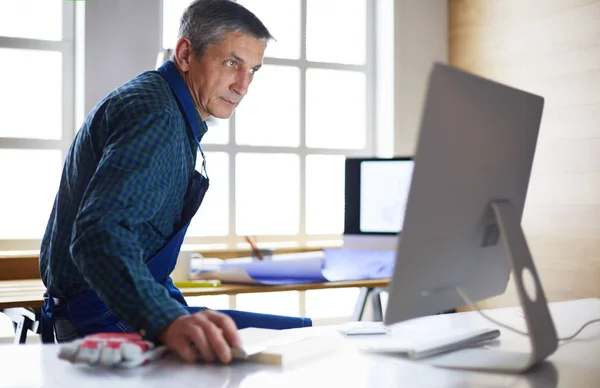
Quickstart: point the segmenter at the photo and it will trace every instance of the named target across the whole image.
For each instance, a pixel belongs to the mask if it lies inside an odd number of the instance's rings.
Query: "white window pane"
[[[299,226],[299,156],[289,154],[249,154],[241,153],[236,156],[236,231],[238,235],[259,235],[263,234],[284,235],[298,234]]]
[[[62,2],[65,0],[0,0],[0,36],[35,39],[52,40],[62,40]]]
[[[42,238],[50,215],[54,199],[59,185],[62,165],[61,154],[60,150],[24,150],[0,149],[0,180],[3,188],[0,193],[0,239],[31,239]]]
[[[345,289],[315,290],[310,290],[306,291],[306,308],[307,316],[312,319],[323,319],[339,317],[350,317],[353,313],[359,294],[359,288],[347,288]]]
[[[223,236],[228,234],[229,228],[229,206],[228,202],[229,194],[229,163],[228,154],[221,152],[205,152],[207,162],[206,166],[210,183],[209,189],[206,194],[202,204],[200,208],[192,220],[186,236]],[[199,152],[196,168],[200,173],[202,165],[202,158]]]
[[[184,297],[189,306],[206,307],[210,309],[217,310],[229,309],[229,295],[206,295],[208,296]]]
[[[307,234],[342,234],[344,226],[344,207],[345,157],[336,155],[308,155],[306,161],[306,230]]]
[[[342,148],[360,149],[364,148],[366,139],[366,79],[364,73],[351,71],[316,69],[307,69],[306,114],[306,142],[308,147],[337,149]]]
[[[163,0],[163,48],[175,48],[177,39],[179,26],[181,17],[185,9],[191,2],[191,0]]]
[[[349,64],[364,64],[366,56],[366,0],[307,0],[307,20],[306,53],[308,61],[326,62]]]
[[[2,63],[2,70],[0,74],[0,83],[2,91],[0,95],[0,137],[38,138],[43,139],[61,139],[62,113],[62,54],[58,52],[0,48],[0,63]]]
[[[236,297],[236,309],[246,311],[261,313],[294,316],[299,316],[299,293],[296,291],[286,291],[284,292],[254,293],[244,294],[238,294]]]
[[[248,94],[236,110],[236,143],[247,145],[278,146],[285,146],[298,147],[300,140],[300,71],[297,67],[275,66],[269,66],[265,65],[256,75]]]
[[[208,129],[207,133],[203,136],[202,140],[202,144],[227,144],[229,140],[229,119],[220,119],[211,117],[206,121]]]
[[[255,0],[238,0],[238,2],[255,14],[263,23],[275,39],[268,44],[265,54],[266,57],[297,59],[300,57],[300,34],[301,30],[300,25],[300,0],[279,0],[275,1]]]

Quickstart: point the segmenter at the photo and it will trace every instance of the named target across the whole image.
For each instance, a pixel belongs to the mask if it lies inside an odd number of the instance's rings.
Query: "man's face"
[[[230,117],[233,111],[238,105],[246,94],[255,72],[261,67],[265,49],[265,42],[240,32],[231,32],[226,34],[225,40],[220,44],[210,46],[199,60],[192,54],[189,63],[189,70],[184,77],[192,93],[194,100],[197,105],[201,117],[204,121],[210,116],[224,119]]]

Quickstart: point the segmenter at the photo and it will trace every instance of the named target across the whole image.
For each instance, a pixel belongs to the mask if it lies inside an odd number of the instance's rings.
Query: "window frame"
[[[299,231],[296,235],[256,235],[257,240],[261,246],[289,248],[316,248],[328,246],[339,246],[342,242],[342,234],[323,234],[315,235],[306,233],[306,160],[308,155],[328,155],[350,157],[365,157],[374,156],[376,152],[378,131],[376,127],[379,123],[376,110],[377,52],[377,28],[376,21],[378,0],[365,0],[366,8],[366,59],[363,65],[307,61],[306,54],[307,7],[308,0],[300,0],[300,59],[290,59],[265,57],[263,61],[264,65],[286,66],[297,67],[300,71],[300,145],[296,147],[236,145],[235,126],[236,116],[235,111],[229,120],[227,144],[201,144],[204,153],[221,152],[228,154],[230,168],[229,181],[228,217],[229,233],[224,236],[186,236],[184,243],[187,249],[244,249],[249,247],[244,238],[236,233],[236,188],[235,163],[237,153],[264,154],[289,154],[298,155],[300,160]],[[308,69],[323,69],[361,71],[366,77],[366,129],[365,146],[361,149],[310,148],[306,146],[306,74]],[[163,46],[163,17],[165,1],[161,0],[160,45],[165,50],[173,48]],[[210,166],[210,158],[206,161]]]
[[[63,164],[67,152],[74,137],[75,109],[75,28],[76,21],[75,2],[61,1],[62,9],[62,40],[54,41],[36,39],[0,36],[0,48],[49,51],[61,52],[62,56],[62,131],[60,140],[50,139],[0,137],[0,150],[10,149],[27,150],[60,150]],[[13,252],[39,252],[42,236],[38,239],[0,239],[0,250],[3,254]],[[48,209],[48,217],[50,214],[50,209]]]
[[[342,234],[310,235],[306,234],[306,160],[308,155],[341,155],[347,157],[364,157],[375,156],[381,148],[380,141],[390,136],[381,134],[380,109],[375,109],[377,101],[380,97],[376,83],[381,81],[377,78],[377,42],[378,26],[375,19],[381,10],[380,3],[387,0],[366,0],[366,63],[362,65],[352,65],[315,62],[306,60],[306,38],[307,0],[300,0],[301,20],[300,46],[301,52],[300,59],[265,58],[263,63],[271,65],[294,66],[300,69],[300,110],[300,135],[301,143],[299,147],[252,146],[235,144],[235,113],[229,121],[229,138],[227,144],[202,144],[205,152],[225,152],[229,159],[230,171],[235,171],[235,160],[237,153],[282,153],[298,155],[300,160],[299,233],[295,235],[282,235],[257,236],[259,243],[275,247],[319,247],[341,244]],[[308,68],[362,71],[366,76],[367,93],[366,98],[366,130],[365,147],[361,149],[306,148],[306,72]],[[0,37],[0,48],[59,51],[62,55],[62,132],[60,140],[0,137],[0,149],[60,150],[63,163],[76,131],[75,125],[83,120],[83,84],[84,56],[83,37],[76,36],[84,31],[84,2],[62,2],[63,34],[61,41],[47,41],[39,39]],[[228,226],[229,232],[226,236],[186,236],[185,245],[194,248],[236,249],[248,247],[243,237],[236,234],[236,178],[234,174],[229,174]],[[37,239],[0,239],[0,250],[2,254],[39,252],[42,235]],[[156,47],[162,47],[162,37],[164,0],[160,0],[159,40]]]

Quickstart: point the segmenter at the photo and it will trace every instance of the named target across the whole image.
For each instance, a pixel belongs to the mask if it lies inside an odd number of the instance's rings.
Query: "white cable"
[[[456,286],[456,291],[464,301],[469,307],[477,312],[483,317],[489,321],[499,326],[521,335],[528,336],[529,338],[529,333],[515,328],[500,322],[490,317],[482,311],[479,308],[468,296],[464,290],[460,286]],[[566,337],[562,337],[556,338],[560,341],[568,341],[573,339],[583,331],[589,324],[600,322],[600,318],[591,320],[583,324],[575,333],[570,336]]]
[[[471,300],[460,286],[456,286],[456,290],[461,297],[464,301],[466,303],[474,310],[478,312],[481,316],[495,324],[502,327],[521,335],[528,336],[530,335],[528,333],[517,329],[495,320],[484,313],[477,307],[475,303],[471,301]]]
[[[595,323],[600,322],[600,319],[594,319],[587,322],[581,327],[572,335],[567,337],[559,338],[557,338],[561,341],[568,341],[573,339],[582,332],[584,328],[593,323]]]

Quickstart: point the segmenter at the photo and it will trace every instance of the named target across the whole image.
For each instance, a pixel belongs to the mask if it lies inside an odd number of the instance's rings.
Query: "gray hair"
[[[232,0],[194,0],[185,10],[181,18],[178,38],[184,37],[190,40],[193,50],[196,54],[197,58],[201,58],[209,47],[224,42],[226,33],[235,32],[242,32],[265,42],[265,46],[273,37],[261,21],[249,10]]]

